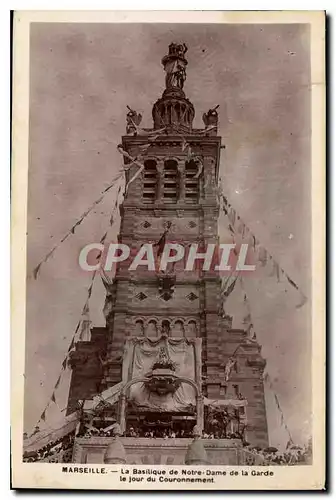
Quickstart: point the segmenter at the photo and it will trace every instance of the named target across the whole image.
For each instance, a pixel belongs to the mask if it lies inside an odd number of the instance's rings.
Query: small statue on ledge
[[[219,104],[213,108],[209,109],[208,113],[203,113],[203,117],[202,118],[206,129],[211,128],[209,127],[213,128],[217,127],[218,123],[218,114],[216,110],[219,108]]]
[[[129,136],[129,134],[134,134],[137,132],[137,128],[140,124],[142,119],[142,115],[134,110],[132,109],[127,105],[128,110],[129,110],[126,116],[126,123],[127,121],[126,128],[126,132]]]

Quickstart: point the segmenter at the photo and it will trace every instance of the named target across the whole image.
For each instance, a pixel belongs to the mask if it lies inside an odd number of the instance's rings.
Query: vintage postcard
[[[325,257],[325,16],[323,12],[33,12],[15,13],[13,81],[12,296],[12,488],[49,488],[119,490],[136,489],[256,490],[325,489]]]

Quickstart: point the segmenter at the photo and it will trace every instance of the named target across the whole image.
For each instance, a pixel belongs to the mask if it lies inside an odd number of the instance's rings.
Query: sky
[[[310,219],[311,203],[310,168],[310,34],[308,25],[172,24],[91,24],[33,23],[31,27],[30,70],[30,122],[28,200],[28,239],[27,272],[29,276],[37,264],[109,184],[122,162],[116,147],[125,132],[127,105],[142,113],[144,127],[152,127],[151,107],[164,91],[164,73],[161,61],[172,41],[185,42],[188,47],[187,78],[184,89],[196,110],[194,127],[203,127],[202,113],[219,104],[219,133],[226,148],[221,150],[220,173],[224,192],[246,224],[309,298],[310,294]],[[99,240],[108,227],[115,194],[112,190],[42,268],[37,280],[27,279],[27,300],[25,429],[30,432],[49,400],[83,306],[91,277],[79,269],[78,256],[82,246]],[[299,443],[306,442],[310,435],[311,347],[310,306],[295,308],[301,300],[297,293],[281,284],[263,270],[245,280],[255,327],[271,379],[293,439]],[[281,446],[289,439],[281,423],[272,392],[265,387],[271,445]],[[96,280],[90,304],[91,318],[95,326],[103,326],[104,289]],[[46,415],[50,421],[65,407],[69,380],[67,372],[57,392],[58,408],[52,405]],[[241,302],[238,290],[231,298],[230,309],[239,316]],[[219,219],[220,235],[225,235],[225,220]]]

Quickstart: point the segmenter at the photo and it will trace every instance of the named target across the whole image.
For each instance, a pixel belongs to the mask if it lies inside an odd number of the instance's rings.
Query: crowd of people
[[[307,446],[303,447],[294,445],[288,447],[285,451],[281,452],[276,449],[271,447],[263,449],[257,446],[252,446],[243,441],[244,447],[248,453],[247,460],[251,459],[253,463],[257,463],[265,465],[302,465],[311,463],[311,447]],[[23,457],[23,462],[55,462],[64,463],[71,462],[72,456],[72,449],[74,442],[74,433],[71,434],[47,444],[38,451],[30,452],[26,452]],[[151,427],[135,425],[129,426],[126,431],[125,436],[135,438],[155,438],[168,439],[193,438],[192,425],[170,427],[156,426]],[[89,437],[94,436],[109,437],[113,437],[113,428],[106,431],[92,427],[89,429],[83,429],[78,435],[78,437]],[[232,433],[226,434],[218,432],[207,432],[204,430],[202,434],[202,439],[241,439],[240,433]],[[257,458],[257,462],[253,461]]]
[[[113,429],[105,431],[104,429],[91,428],[87,428],[83,427],[79,432],[77,436],[78,437],[82,437],[89,438],[94,436],[99,437],[112,437],[114,436]]]
[[[275,451],[277,452],[268,452],[266,448],[262,453],[266,462],[271,465],[295,465],[306,464],[310,463],[310,457],[309,450],[306,448],[296,446],[283,452]]]
[[[36,451],[29,452],[25,452],[23,456],[23,462],[60,462],[65,463],[71,461],[73,442],[74,444],[74,433],[70,434],[47,444],[40,449]]]
[[[249,445],[245,447],[249,454],[247,458],[248,465],[297,465],[311,464],[311,450],[309,446],[301,446],[293,445],[289,447],[284,451],[278,451],[276,448],[270,447],[263,449],[259,447],[254,447]]]
[[[193,438],[193,431],[194,421],[193,425],[183,427],[173,426],[148,428],[135,425],[127,428],[125,436],[127,437],[140,438],[161,438],[165,439],[186,438]],[[241,435],[237,432],[226,432],[226,429],[219,429],[215,430],[206,428],[202,434],[202,439],[241,439]]]
[[[126,437],[131,437],[135,438],[139,437],[148,438],[160,438],[167,439],[184,438],[188,438],[192,437],[192,429],[180,429],[155,427],[155,428],[148,429],[135,426],[136,427],[130,427],[126,432]]]

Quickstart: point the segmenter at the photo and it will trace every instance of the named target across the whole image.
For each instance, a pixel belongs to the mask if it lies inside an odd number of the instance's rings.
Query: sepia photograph
[[[323,489],[324,479],[324,290],[323,229],[317,227],[324,217],[324,12],[304,13],[225,13],[153,13],[92,13],[16,13],[13,85],[14,93],[13,251],[21,251],[13,277],[12,423],[14,486],[52,488],[143,489],[286,489],[286,484],[293,488]]]

